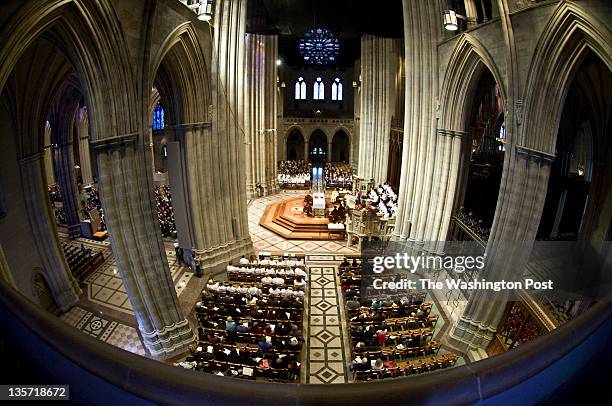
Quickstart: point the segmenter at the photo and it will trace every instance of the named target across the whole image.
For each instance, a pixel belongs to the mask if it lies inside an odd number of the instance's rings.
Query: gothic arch
[[[305,149],[305,138],[303,133],[296,127],[295,127],[287,133],[285,139],[284,147],[286,152],[286,160],[300,160],[304,159]],[[298,138],[294,140],[294,138]]]
[[[475,38],[467,33],[463,33],[451,55],[450,61],[447,67],[441,90],[440,99],[446,101],[441,107],[440,121],[438,127],[443,129],[455,131],[465,131],[469,118],[473,96],[481,76],[486,68],[490,71],[501,90],[504,102],[507,100],[506,92],[502,78],[490,54]]]
[[[283,143],[286,144],[287,139],[291,133],[294,129],[299,131],[303,136],[305,141],[307,141],[307,133],[304,128],[300,125],[296,124],[293,124],[286,129],[284,136]]]
[[[166,38],[154,59],[150,87],[155,86],[164,105],[167,121],[171,124],[179,124],[198,123],[207,121],[208,107],[211,101],[210,88],[210,82],[207,76],[207,66],[204,54],[198,42],[198,38],[191,23],[187,22],[180,25]],[[151,100],[147,100],[148,105]]]
[[[43,36],[65,55],[73,65],[84,91],[91,115],[101,119],[91,120],[93,137],[109,137],[132,132],[137,123],[129,121],[128,106],[135,93],[129,70],[122,68],[128,65],[128,51],[120,25],[108,0],[95,1],[83,0],[75,0],[69,1],[55,0],[48,2],[29,2],[19,9],[0,33],[0,42],[5,45],[0,51],[0,90],[4,87],[21,56],[36,39]]]
[[[518,144],[536,151],[540,151],[549,155],[555,155],[556,139],[562,112],[571,81],[584,58],[591,51],[601,59],[608,69],[612,70],[612,32],[594,16],[589,14],[575,3],[562,2],[549,21],[538,43],[528,75],[524,107],[524,117],[517,117],[523,124]],[[554,84],[549,86],[542,86],[542,84]]]
[[[350,162],[350,158],[351,144],[349,132],[342,128],[339,127],[334,133],[332,140],[332,151],[331,162]]]
[[[329,143],[331,142],[333,135],[330,136],[329,132],[324,128],[318,127],[316,127],[312,129],[306,138],[309,143],[312,136],[312,135],[318,132],[320,132],[324,134],[326,139],[326,142]]]

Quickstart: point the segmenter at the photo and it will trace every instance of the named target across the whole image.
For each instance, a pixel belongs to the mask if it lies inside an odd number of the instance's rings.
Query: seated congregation
[[[430,314],[434,304],[425,301],[427,293],[418,291],[396,295],[375,295],[371,290],[362,291],[361,261],[354,258],[351,263],[346,257],[339,267],[339,273],[349,326],[352,357],[351,367],[356,381],[366,381],[421,373],[451,366],[457,361],[457,355],[450,353],[440,353],[441,344],[433,339],[438,316]]]
[[[352,168],[350,164],[346,163],[333,162],[335,163],[326,163],[325,168],[325,182],[327,187],[333,187],[352,188],[353,181],[352,180]]]
[[[196,304],[196,314],[200,325],[198,329],[198,345],[192,349],[192,353],[179,365],[185,368],[226,376],[284,382],[299,381],[303,341],[302,331],[304,307],[304,296],[308,276],[303,257],[262,257],[258,259],[241,258],[238,264],[228,264],[226,274],[228,280],[209,280],[202,294],[202,300]]]
[[[305,188],[309,188],[311,184],[311,178],[312,164],[302,160],[297,160],[293,161],[280,161],[278,164],[278,172],[277,177],[280,188],[292,188],[296,187]]]

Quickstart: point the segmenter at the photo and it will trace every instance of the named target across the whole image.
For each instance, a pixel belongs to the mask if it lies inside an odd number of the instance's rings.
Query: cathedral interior
[[[612,1],[603,0],[328,0],[0,0],[0,352],[7,370],[0,399],[68,399],[79,404],[336,405],[382,401],[388,404],[611,404],[612,307]]]

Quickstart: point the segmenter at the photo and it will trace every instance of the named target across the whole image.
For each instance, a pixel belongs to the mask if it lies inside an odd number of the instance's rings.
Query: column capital
[[[130,144],[133,144],[137,142],[139,133],[130,133],[128,134],[111,137],[106,138],[98,140],[93,140],[89,142],[94,151],[98,153],[104,152],[108,152],[113,150],[122,148]]]
[[[533,149],[523,146],[517,145],[516,150],[517,154],[527,160],[529,160],[550,165],[555,159],[555,155],[546,152]]]
[[[467,136],[469,132],[445,129],[437,128],[437,133],[442,136],[457,137],[458,137],[462,138]]]

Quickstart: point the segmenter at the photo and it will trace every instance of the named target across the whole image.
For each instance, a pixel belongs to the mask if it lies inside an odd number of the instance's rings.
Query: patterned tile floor
[[[132,315],[134,314],[116,265],[115,258],[111,255],[105,255],[106,261],[84,280],[87,287],[87,297],[89,301]],[[166,253],[170,267],[170,269],[177,293],[180,297],[194,273],[187,272],[185,267],[179,265],[176,259],[174,251],[168,249]]]
[[[337,262],[335,258],[342,257],[331,255],[314,255],[306,257],[309,264],[309,283],[307,316],[308,324],[306,336],[306,345],[307,349],[305,383],[321,384],[342,383],[348,382],[349,373],[347,363],[348,355],[347,336],[345,318],[342,313],[341,298],[337,273]]]
[[[259,223],[265,209],[269,204],[298,195],[305,195],[307,192],[303,190],[283,191],[277,194],[256,199],[251,201],[248,208],[249,228],[255,251],[266,251],[297,252],[312,253],[319,252],[328,253],[351,254],[358,252],[358,248],[354,246],[350,248],[346,246],[346,242],[309,240],[288,240],[260,226]]]
[[[137,325],[133,310],[117,268],[116,262],[112,254],[109,240],[102,242],[81,238],[76,242],[103,252],[106,261],[84,279],[85,286],[82,301],[85,306],[99,312],[99,316],[78,306],[61,316],[61,318],[85,333],[115,346],[140,355],[145,355],[145,350],[137,330]],[[184,292],[193,276],[184,266],[179,265],[173,250],[167,248],[166,253],[178,297]],[[114,314],[127,324],[114,319],[106,313],[119,312]],[[67,239],[65,233],[60,232],[60,238]],[[121,313],[125,317],[118,317]],[[171,242],[167,247],[171,246]]]
[[[76,305],[74,308],[60,316],[62,320],[86,334],[105,342],[136,354],[144,356],[146,353],[137,331],[134,327],[128,326],[95,314]]]

